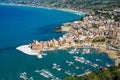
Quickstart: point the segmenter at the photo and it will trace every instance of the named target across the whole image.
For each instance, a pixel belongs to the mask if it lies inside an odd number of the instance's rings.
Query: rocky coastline
[[[56,28],[56,32],[65,32],[67,33],[58,39],[59,40],[54,39],[47,41],[38,41],[36,40],[32,42],[34,43],[29,44],[28,48],[34,51],[39,51],[36,53],[39,53],[41,51],[57,49],[65,48],[74,46],[83,47],[95,48],[100,50],[102,52],[106,52],[110,58],[115,60],[115,65],[118,65],[120,63],[120,59],[118,55],[117,57],[117,52],[119,52],[120,50],[120,25],[119,21],[116,21],[113,17],[115,16],[111,16],[110,19],[106,18],[106,16],[102,15],[101,16],[101,11],[98,10],[94,12],[91,10],[86,11],[88,12],[84,12],[85,16],[84,18],[73,22],[69,22],[65,23],[60,26]],[[19,49],[17,48],[19,50],[26,53],[30,55],[29,53],[28,53],[24,50],[19,47]],[[116,14],[117,11],[120,11],[116,9],[116,10],[111,11],[112,12],[110,13]],[[76,12],[74,9],[73,12]],[[81,12],[82,11],[77,11],[77,12]],[[110,11],[106,11],[109,13]],[[34,53],[30,53],[33,54],[34,56]],[[81,10],[84,11],[84,10],[85,9]]]

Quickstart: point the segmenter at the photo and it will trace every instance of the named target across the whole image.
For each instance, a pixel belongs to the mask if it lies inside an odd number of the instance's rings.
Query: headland
[[[71,47],[93,48],[97,49],[101,52],[106,52],[111,59],[115,60],[115,64],[118,65],[120,62],[119,55],[118,57],[116,52],[119,52],[120,50],[120,27],[119,22],[118,22],[111,18],[112,19],[106,19],[104,16],[96,15],[96,13],[92,12],[92,14],[87,15],[82,19],[72,22],[65,23],[61,25],[62,26],[56,28],[56,32],[66,32],[66,34],[61,37],[57,40],[56,39],[52,39],[48,41],[40,41],[34,40],[33,43],[29,44],[29,46],[28,46],[31,50],[46,51],[54,50],[58,49],[62,49],[66,48]],[[23,50],[26,50],[19,49],[20,51],[27,52]],[[23,45],[21,48],[24,47]]]
[[[120,31],[119,14],[119,8],[115,7],[115,9],[113,6],[112,10],[105,6],[105,7],[106,8],[101,10],[101,6],[100,8],[93,8],[92,10],[92,7],[87,9],[82,7],[78,9],[76,8],[71,8],[73,10],[70,10],[70,8],[55,7],[54,6],[52,7],[46,6],[40,7],[42,6],[38,5],[25,4],[25,6],[39,7],[42,8],[55,9],[68,11],[73,12],[76,14],[81,13],[81,12],[85,14],[85,17],[79,20],[73,21],[75,22],[70,22],[62,24],[60,27],[56,28],[56,32],[60,32],[64,31],[67,33],[61,37],[57,40],[53,39],[48,41],[38,41],[36,40],[28,46],[24,45],[26,46],[23,45],[17,48],[17,49],[30,55],[36,55],[36,52],[35,54],[28,51],[29,50],[35,52],[33,51],[38,51],[38,53],[41,51],[45,51],[50,50],[59,49],[76,46],[79,47],[84,47],[95,48],[99,50],[101,52],[106,52],[111,59],[115,60],[115,64],[117,65],[120,63],[120,59],[117,53],[119,53],[120,51]],[[12,5],[18,5],[17,3],[13,3]],[[20,6],[24,6],[24,4],[19,4]],[[25,47],[27,49],[22,49]],[[9,5],[11,5],[10,3]]]

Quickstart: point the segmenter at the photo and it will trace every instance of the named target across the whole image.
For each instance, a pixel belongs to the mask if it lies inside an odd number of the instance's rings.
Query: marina
[[[22,78],[24,80],[34,80],[33,77],[28,78],[27,75],[27,74],[28,73],[24,72],[20,74],[20,78]]]
[[[43,76],[47,78],[50,78],[52,80],[62,80],[57,77],[53,76],[53,74],[48,71],[44,69],[41,70],[37,70],[34,72],[38,73]]]
[[[62,80],[66,77],[71,76],[81,76],[86,74],[88,73],[82,73],[88,70],[89,68],[89,71],[97,70],[100,66],[98,65],[104,66],[108,66],[115,63],[107,56],[103,56],[102,54],[96,54],[99,53],[94,50],[85,50],[83,49],[87,47],[78,46],[78,48],[75,47],[74,44],[75,39],[83,40],[87,36],[89,37],[89,35],[85,35],[87,34],[85,29],[84,31],[80,28],[79,29],[80,35],[75,34],[71,35],[74,31],[73,30],[71,34],[66,34],[65,36],[62,36],[66,33],[57,33],[53,31],[58,26],[64,23],[69,22],[71,23],[67,25],[69,25],[73,24],[71,22],[78,19],[82,17],[83,15],[80,16],[73,14],[63,12],[54,10],[40,9],[32,8],[28,7],[8,6],[2,6],[0,9],[2,14],[0,22],[0,26],[5,26],[0,29],[2,39],[1,37],[0,41],[1,43],[0,54],[0,63],[2,64],[0,67],[0,79],[9,80],[22,80],[20,79],[27,80],[33,80],[31,79],[33,78],[26,74],[28,73],[34,77],[34,80],[57,80],[61,79]],[[28,44],[32,42],[34,40],[39,40],[39,50],[42,46],[43,48],[44,46],[43,51],[35,50],[31,49]],[[79,59],[78,61],[73,60],[74,55],[75,56],[81,57],[81,63]],[[55,63],[60,65],[54,65],[54,69],[53,70],[51,65]],[[81,55],[83,54],[82,52],[84,51],[89,54],[85,55]],[[92,48],[94,47],[96,48],[100,46],[92,45],[94,46],[88,48]],[[34,47],[38,47],[38,45],[34,45],[30,47],[36,48]],[[61,35],[63,40],[59,41],[59,37],[61,37]],[[68,66],[65,61],[68,60],[68,64],[70,62],[69,66]],[[39,69],[37,73],[37,75],[35,71],[37,69]],[[68,51],[67,47],[72,49]],[[20,73],[22,77],[18,77]],[[9,13],[14,15],[7,15],[5,14],[10,14]],[[91,34],[91,32],[90,34],[90,38],[91,36],[92,38]],[[85,43],[85,45],[90,43]],[[81,30],[83,31],[82,33],[81,34]],[[43,14],[42,16],[39,14]],[[98,59],[97,61],[94,59]],[[21,74],[22,71],[24,73]],[[6,31],[9,30],[10,28],[10,31]],[[85,60],[90,60],[88,61]],[[84,70],[81,69],[86,69]]]
[[[102,67],[97,64],[90,62],[92,61],[86,60],[86,59],[82,57],[75,56],[73,57],[75,61],[77,61],[81,63],[83,63],[87,65],[91,66],[97,69],[100,69]]]
[[[79,52],[79,48],[78,50],[75,46],[75,48],[70,50],[68,53],[73,54],[78,54]]]
[[[73,63],[73,62],[66,60],[66,64],[67,62],[68,66],[72,66],[76,68],[76,69],[83,70],[85,72],[89,71],[90,70],[86,69],[83,67],[78,66]]]
[[[61,71],[68,75],[69,76],[75,76],[75,73],[71,73],[70,70],[65,70],[65,69],[60,67],[60,65],[57,65],[55,62],[53,65],[53,69],[56,69],[57,71]]]
[[[90,53],[90,49],[88,48],[84,48],[82,54],[89,54]]]
[[[52,60],[54,61],[49,64],[50,66],[52,63],[52,71],[50,68],[50,70],[42,68],[41,70],[35,70],[35,73],[39,73],[41,76],[39,77],[44,77],[45,79],[46,80],[61,80],[64,78],[61,78],[61,74],[67,76],[76,76],[78,77],[90,74],[92,71],[94,67],[94,70],[98,70],[102,68],[103,66],[100,66],[96,63],[100,62],[98,63],[103,63],[101,59],[103,58],[101,57],[102,58],[98,58],[94,59],[93,57],[94,61],[92,60],[90,61],[87,57],[88,55],[92,55],[94,54],[81,55],[82,53],[82,51],[78,53],[80,54],[71,54],[73,55],[69,54],[64,54],[64,53],[68,53],[68,50],[70,49],[65,49],[67,50],[63,50],[62,49],[64,55],[69,56],[69,58],[64,57],[61,55],[63,58],[61,59],[63,62],[61,64],[58,62],[55,61],[59,59],[57,57],[56,60]],[[51,55],[53,55],[49,53],[51,52],[43,52],[43,54],[46,53],[44,54],[48,54],[43,56],[47,56],[42,59],[47,58],[48,58],[50,54]],[[108,62],[107,62],[103,65],[107,67],[109,67],[111,64]],[[62,51],[60,50],[58,51],[54,51],[58,53],[56,54],[59,54],[59,51]],[[64,66],[64,67],[61,66],[65,65]],[[79,50],[81,50],[80,48]],[[42,55],[42,52],[41,53]],[[62,60],[63,59],[65,60]],[[83,64],[80,64],[81,63]]]

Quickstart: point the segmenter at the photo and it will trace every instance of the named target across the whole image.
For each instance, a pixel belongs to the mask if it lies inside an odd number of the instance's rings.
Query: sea
[[[83,53],[83,49],[79,49],[79,53],[77,54],[71,54],[68,52],[74,48],[72,48],[62,50],[58,50],[46,52],[44,52],[48,55],[44,55],[42,59],[37,58],[37,56],[31,56],[23,53],[17,50],[16,51],[16,47],[23,45],[28,44],[33,42],[33,40],[46,41],[54,38],[57,39],[61,36],[65,34],[63,31],[63,33],[59,33],[55,32],[56,27],[60,26],[64,23],[69,22],[73,22],[71,21],[77,20],[83,17],[85,15],[83,14],[79,14],[79,15],[72,12],[67,11],[63,11],[54,9],[42,8],[31,7],[25,6],[18,6],[4,5],[0,5],[0,80],[23,80],[20,76],[21,73],[25,72],[26,74],[25,76],[29,78],[33,76],[33,80],[52,80],[49,78],[47,78],[34,71],[36,70],[40,70],[44,69],[48,71],[54,75],[54,76],[59,78],[62,80],[66,77],[68,77],[68,75],[63,71],[69,71],[72,73],[73,73],[77,75],[82,74],[85,72],[82,70],[76,69],[75,66],[68,66],[68,64],[66,64],[66,60],[74,62],[74,64],[78,66],[79,67],[84,67],[85,69],[89,69],[90,71],[99,70],[95,68],[86,64],[75,61],[74,61],[73,57],[76,56],[83,57],[88,60],[99,65],[100,66],[106,66],[106,63],[112,65],[115,63],[104,53],[100,53],[96,50],[91,48],[89,54],[81,54]],[[56,70],[52,68],[54,63],[58,64],[63,70],[59,71]]]

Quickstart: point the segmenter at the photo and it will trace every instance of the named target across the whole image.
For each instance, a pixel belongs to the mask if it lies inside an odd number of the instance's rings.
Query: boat
[[[74,54],[78,54],[79,52],[80,51],[76,48],[75,48],[71,50],[67,53]]]
[[[70,71],[65,71],[65,72],[67,75],[72,76],[74,74],[70,73]]]
[[[37,55],[37,56],[39,59],[43,57],[42,56],[39,52]]]
[[[53,67],[51,68],[56,69],[59,71],[61,70],[60,65],[58,65],[54,63],[53,62]]]
[[[75,61],[76,61],[86,64],[95,68],[99,68],[99,65],[91,62],[90,61],[85,59],[86,58],[75,56],[73,57]]]
[[[103,61],[99,59],[98,59],[95,60],[101,62]]]
[[[40,70],[36,70],[35,72],[36,72],[43,76],[47,78],[53,78],[53,74],[48,71],[44,69]]]
[[[47,54],[48,53],[41,52],[42,55],[46,56]]]
[[[86,48],[84,49],[83,50],[82,54],[86,54],[90,53],[90,49],[88,48],[87,50]]]
[[[73,64],[75,64],[71,61],[66,60],[66,62],[69,66]]]
[[[62,80],[57,77],[50,80]]]
[[[75,59],[73,60],[83,63],[85,62],[85,59],[82,57],[74,56],[73,58]]]
[[[106,64],[107,67],[111,67],[111,65],[107,63]]]
[[[33,80],[33,77],[28,78],[27,75],[27,74],[28,73],[24,72],[20,74],[20,78],[22,78],[24,80]]]

